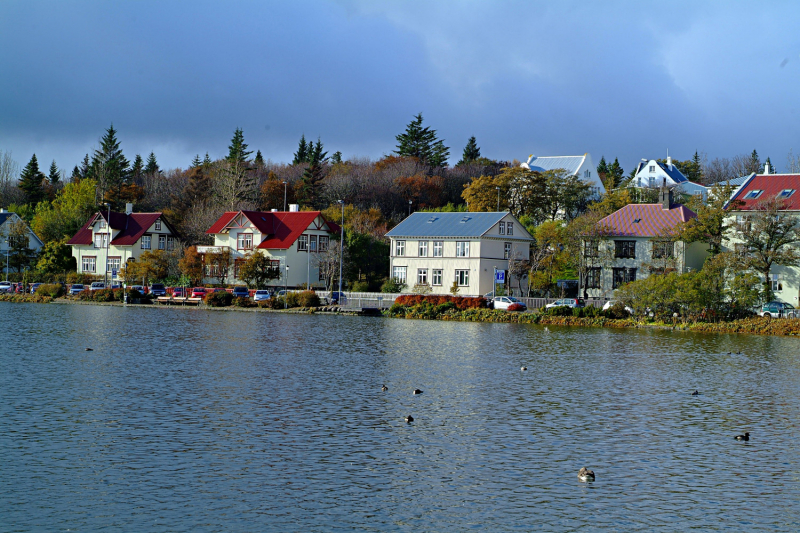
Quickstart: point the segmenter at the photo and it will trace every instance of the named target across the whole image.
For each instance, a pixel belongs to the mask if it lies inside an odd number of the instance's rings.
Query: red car
[[[175,287],[172,292],[172,296],[181,298],[186,296],[185,289],[182,287]]]
[[[203,287],[196,287],[192,289],[190,296],[192,298],[203,298],[206,296],[207,292],[205,288]]]

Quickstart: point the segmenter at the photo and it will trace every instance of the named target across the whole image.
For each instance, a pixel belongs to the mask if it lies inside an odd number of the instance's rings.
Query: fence
[[[346,301],[342,303],[342,307],[356,309],[369,308],[384,309],[388,309],[401,294],[391,293],[345,292]],[[521,301],[527,306],[529,310],[535,310],[543,307],[548,304],[559,300],[559,298],[532,298],[522,297],[517,299]],[[590,306],[601,308],[609,300],[589,298],[585,300],[587,307]]]

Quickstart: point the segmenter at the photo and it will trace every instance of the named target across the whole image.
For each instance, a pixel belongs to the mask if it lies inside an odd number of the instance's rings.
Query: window
[[[428,241],[420,241],[419,244],[419,257],[427,257],[428,251]]]
[[[417,283],[420,284],[427,284],[428,282],[428,269],[418,269],[417,272]]]
[[[612,288],[615,289],[624,284],[630,282],[635,281],[637,269],[633,268],[613,268],[613,284]]]
[[[236,259],[234,262],[234,272],[233,277],[238,279],[239,277],[239,272],[240,268],[244,262],[244,260],[240,259]]]
[[[310,251],[316,253],[318,248],[317,246],[318,242],[318,236],[316,235],[311,235],[310,238]]]
[[[510,243],[506,242],[505,244],[504,242],[504,259],[510,259],[512,248],[512,243]]]
[[[591,171],[587,169],[584,172],[584,177],[585,179],[589,179],[591,176]]]
[[[589,240],[584,242],[584,258],[595,258],[599,257],[599,240]]]
[[[298,239],[298,251],[308,251],[308,235],[302,234]]]
[[[96,272],[96,256],[83,256],[82,259],[82,272]]]
[[[406,283],[407,275],[407,267],[403,266],[404,267],[393,267],[393,278],[397,280],[402,283]]]
[[[505,222],[501,221],[499,224],[499,234],[501,235],[505,235],[505,232],[506,226]]]
[[[738,227],[737,230],[747,232],[751,231],[751,220],[750,216],[746,215],[736,215],[736,223]]]
[[[108,257],[107,262],[107,268],[109,273],[115,271],[119,272],[121,261],[121,257]]]
[[[635,258],[635,246],[636,242],[627,240],[623,241],[618,239],[615,243],[615,258]]]
[[[437,286],[441,286],[442,284],[442,269],[433,269],[432,272],[432,285]]]
[[[593,267],[588,269],[587,268],[586,279],[586,287],[590,289],[600,289],[601,267]]]
[[[772,291],[782,291],[782,284],[780,280],[779,279],[778,274],[771,274],[771,278],[770,283]]]
[[[167,250],[172,250],[174,249],[175,241],[174,237],[170,236],[168,236],[167,239]]]
[[[795,189],[784,189],[779,193],[778,198],[788,198],[792,196],[792,195],[795,191]]]
[[[654,173],[655,171],[655,165],[650,165],[649,168],[649,172]]]
[[[157,219],[155,223],[155,229],[156,231],[160,231],[162,228],[162,223],[160,219]]]
[[[513,222],[508,222],[507,225],[507,235],[513,235]]]
[[[248,250],[252,249],[252,241],[253,235],[250,233],[239,233],[237,239],[237,249],[242,250]],[[158,238],[161,239],[161,237]]]
[[[321,252],[325,252],[328,250],[329,244],[329,237],[327,236],[319,236],[319,251]]]
[[[443,241],[435,241],[433,244],[433,257],[442,257],[443,255]]]
[[[469,241],[457,241],[456,244],[456,257],[469,257]]]
[[[151,236],[149,235],[143,235],[141,239],[141,249],[146,250],[150,250],[151,248]]]
[[[652,256],[654,258],[669,258],[673,257],[674,246],[671,241],[653,241]]]
[[[161,250],[165,250],[166,248],[166,235],[159,235],[158,238],[158,249]]]
[[[101,218],[100,220],[99,227],[101,229],[105,229],[106,227],[106,223],[105,219]]]
[[[395,256],[404,256],[405,254],[405,246],[406,242],[404,241],[396,241],[395,244]]]
[[[744,199],[756,199],[760,197],[763,192],[763,190],[750,190],[744,197]]]
[[[455,280],[458,286],[469,286],[469,270],[455,270]]]

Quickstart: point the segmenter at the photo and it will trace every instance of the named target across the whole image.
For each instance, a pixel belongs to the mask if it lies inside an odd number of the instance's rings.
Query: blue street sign
[[[505,281],[505,271],[501,270],[497,270],[499,271],[495,271],[495,283],[504,283]]]
[[[117,275],[117,271],[116,269],[112,269],[112,277],[116,277]]]

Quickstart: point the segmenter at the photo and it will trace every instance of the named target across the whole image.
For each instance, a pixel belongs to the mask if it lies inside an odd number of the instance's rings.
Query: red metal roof
[[[660,235],[665,229],[674,227],[680,223],[696,217],[696,213],[681,205],[676,205],[665,211],[661,204],[629,204],[599,221],[597,226],[607,226],[613,236],[652,237]]]
[[[222,233],[225,229],[235,218],[240,213],[250,221],[265,237],[263,241],[257,245],[258,248],[267,249],[287,249],[292,246],[302,233],[307,230],[316,218],[320,217],[328,226],[333,234],[340,231],[339,226],[326,220],[319,211],[277,212],[242,211],[240,212],[225,212],[205,233],[212,234]]]
[[[151,227],[156,220],[162,217],[162,213],[134,213],[130,215],[124,213],[110,212],[110,227],[118,232],[110,244],[117,246],[130,246],[136,244],[144,233]],[[67,243],[71,245],[85,245],[92,244],[92,230],[91,225],[99,218],[107,219],[107,213],[97,212],[87,222]],[[165,219],[161,219],[173,233],[175,233]]]
[[[752,210],[754,206],[767,199],[771,199],[778,195],[785,190],[795,190],[791,195],[783,199],[785,203],[784,209],[789,210],[800,210],[800,175],[796,174],[769,174],[765,175],[755,175],[740,188],[732,199],[742,202],[734,208],[738,210]],[[748,194],[755,191],[763,191],[755,198],[745,198]]]

